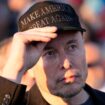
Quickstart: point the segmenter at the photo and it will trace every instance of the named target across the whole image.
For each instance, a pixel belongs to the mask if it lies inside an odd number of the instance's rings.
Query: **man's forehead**
[[[50,47],[56,45],[60,45],[58,44],[62,45],[63,43],[67,43],[68,41],[79,40],[78,36],[80,36],[80,33],[76,31],[74,32],[70,31],[70,32],[65,31],[67,32],[64,32],[60,33],[62,32],[58,33],[58,34],[57,38],[54,39],[49,42],[46,46],[47,50],[48,48],[52,48]],[[56,47],[57,46],[55,46],[55,47]]]
[[[69,35],[71,37],[77,35],[75,34],[80,34],[82,32],[78,31],[59,31],[56,33],[60,36],[59,37],[63,35],[64,36]]]
[[[57,36],[58,35],[54,40],[60,41],[62,39],[63,40],[67,38],[69,39],[80,38],[78,37],[82,34],[81,33],[80,31],[63,31],[61,32],[57,32]]]

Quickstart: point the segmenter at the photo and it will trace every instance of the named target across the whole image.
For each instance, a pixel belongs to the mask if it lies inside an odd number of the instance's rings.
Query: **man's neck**
[[[79,105],[84,103],[88,100],[89,96],[86,91],[85,93],[85,90],[81,90],[81,92],[77,95],[71,98],[68,98],[64,99],[54,95],[50,94],[46,92],[44,92],[41,90],[40,90],[43,97],[50,105]]]
[[[77,95],[72,97],[72,98],[65,99],[68,104],[66,105],[80,105],[86,102],[89,98],[89,95],[83,88]]]

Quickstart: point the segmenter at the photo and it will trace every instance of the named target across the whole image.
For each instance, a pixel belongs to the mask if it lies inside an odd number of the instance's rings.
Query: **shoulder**
[[[0,84],[3,84],[1,85],[0,86],[0,105],[4,104],[2,105],[6,104],[11,105],[20,105],[21,102],[23,102],[25,94],[26,86],[25,85],[17,84],[13,82],[6,79],[7,78],[0,77]]]
[[[101,105],[97,103],[101,103],[103,105],[104,104],[105,105],[105,100],[104,102],[105,98],[105,93],[101,91],[94,89],[88,85],[86,84],[84,88],[85,90],[91,97],[94,102],[98,104],[95,105]]]
[[[95,94],[105,96],[105,92],[104,92],[94,89],[88,85],[86,84],[84,88],[87,92],[91,94]]]

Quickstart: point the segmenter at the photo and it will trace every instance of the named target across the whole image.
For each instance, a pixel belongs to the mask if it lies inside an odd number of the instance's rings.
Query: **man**
[[[88,86],[84,84],[87,76],[87,67],[85,57],[85,55],[83,33],[85,31],[80,25],[78,17],[72,7],[68,5],[66,1],[59,1],[51,0],[49,1],[39,2],[31,7],[19,20],[19,30],[22,31],[16,33],[13,38],[11,50],[10,55],[5,66],[1,75],[0,82],[2,84],[4,84],[0,86],[1,91],[0,94],[1,95],[0,100],[1,104],[14,105],[103,105],[105,104],[104,100],[105,94],[101,92],[92,89]],[[25,90],[26,86],[20,84],[22,77],[27,70],[32,70],[36,80],[36,84],[26,95]]]
[[[88,76],[86,81],[90,86],[94,88],[102,91],[105,92],[105,73],[104,69],[102,65],[102,56],[99,46],[95,43],[91,42],[87,42],[86,44],[85,42],[86,55],[86,59],[88,66]],[[96,78],[97,76],[97,80]]]

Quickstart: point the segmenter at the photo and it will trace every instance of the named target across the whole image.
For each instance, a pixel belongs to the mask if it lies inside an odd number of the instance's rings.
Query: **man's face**
[[[57,38],[48,43],[44,49],[42,55],[37,63],[35,67],[35,72],[36,82],[40,90],[47,92],[50,92],[55,95],[63,97],[67,97],[69,96],[71,97],[75,95],[80,92],[80,91],[84,85],[87,75],[87,68],[85,58],[84,44],[82,36],[80,32],[63,32],[65,33],[60,33]]]

